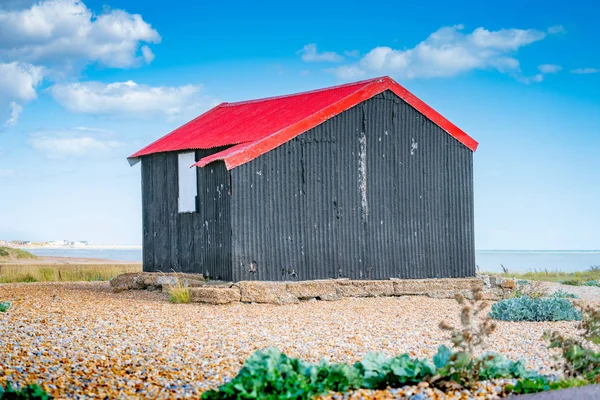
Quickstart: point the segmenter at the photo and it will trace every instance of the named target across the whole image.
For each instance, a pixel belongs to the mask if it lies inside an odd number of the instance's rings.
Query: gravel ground
[[[45,283],[0,285],[0,301],[12,301],[15,305],[6,313],[0,313],[0,384],[7,381],[39,383],[55,397],[107,396],[113,398],[147,397],[156,398],[196,397],[206,389],[215,387],[234,376],[251,353],[265,347],[276,346],[289,355],[315,362],[323,358],[338,362],[354,362],[370,351],[381,351],[391,356],[405,352],[418,357],[432,357],[440,344],[449,344],[446,333],[437,328],[441,319],[458,325],[459,306],[454,300],[408,297],[349,299],[332,302],[307,302],[284,306],[245,304],[218,306],[195,304],[174,305],[167,302],[163,293],[146,291],[111,293],[108,282],[96,283]],[[513,359],[525,358],[528,367],[547,374],[554,363],[553,354],[541,338],[543,331],[550,329],[574,336],[577,332],[575,322],[514,323],[499,321],[497,330],[489,341],[489,350],[502,353]]]
[[[582,285],[582,286],[565,285],[560,283],[550,282],[542,282],[543,285],[552,293],[560,289],[566,292],[570,293],[575,294],[582,300],[591,303],[596,303],[600,302],[600,287]]]

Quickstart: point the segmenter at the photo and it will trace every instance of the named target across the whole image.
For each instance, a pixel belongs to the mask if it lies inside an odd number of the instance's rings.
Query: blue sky
[[[163,1],[89,0],[3,0],[0,5],[0,238],[40,240],[64,239],[87,240],[100,244],[137,244],[141,242],[140,166],[129,167],[125,157],[217,103],[302,91],[375,76],[390,75],[481,143],[475,155],[476,247],[480,249],[600,249],[600,196],[600,37],[596,23],[599,7],[592,2],[570,1],[568,7],[552,1],[461,2],[460,6],[445,1],[423,2],[298,2],[176,2],[168,6]]]

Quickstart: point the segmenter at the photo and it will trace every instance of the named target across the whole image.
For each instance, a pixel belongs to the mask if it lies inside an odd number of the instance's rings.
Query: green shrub
[[[582,340],[578,338],[567,338],[558,332],[550,333],[546,332],[544,338],[550,341],[550,348],[557,348],[561,350],[562,357],[564,361],[562,365],[566,376],[582,379],[594,383],[600,383],[600,354],[584,344]],[[584,332],[582,337],[594,344],[600,344],[600,309],[589,305],[584,306],[579,304],[583,312],[583,319],[581,326]]]
[[[0,400],[49,400],[53,398],[43,390],[39,385],[33,384],[26,386],[20,390],[14,389],[9,382],[4,390],[0,385]]]
[[[564,280],[559,283],[561,283],[567,285],[578,286],[582,283],[578,280],[576,279],[567,279],[569,280]]]
[[[494,319],[508,321],[558,321],[565,320],[569,321],[576,320],[581,320],[581,314],[573,305],[569,300],[554,297],[546,298],[540,298],[532,299],[526,295],[522,297],[503,300],[494,304],[489,315]]]
[[[354,365],[363,380],[363,387],[369,389],[384,389],[388,387],[400,387],[406,385],[415,384],[424,380],[428,377],[433,376],[435,372],[435,367],[428,360],[412,359],[406,353],[390,359],[379,353],[370,353],[362,360]]]
[[[591,280],[584,283],[583,284],[583,285],[588,286],[593,286],[600,287],[600,282],[599,284],[598,280]]]
[[[564,291],[561,289],[557,290],[559,291],[554,292],[551,296],[557,298],[568,298],[577,299],[580,297],[575,294]]]
[[[3,247],[0,247],[0,257],[8,257],[9,255],[9,253],[7,249]]]
[[[237,376],[217,389],[205,392],[201,398],[210,400],[223,399],[303,399],[307,400],[328,392],[337,392],[342,393],[359,388],[374,389],[399,388],[406,385],[413,385],[424,381],[441,388],[450,382],[463,387],[469,387],[474,381],[505,378],[530,379],[539,376],[536,372],[526,370],[523,361],[511,361],[500,355],[489,353],[477,358],[471,358],[463,351],[454,352],[445,346],[441,346],[431,362],[411,357],[406,354],[390,358],[378,353],[370,353],[354,365],[340,364],[331,364],[323,361],[318,364],[307,363],[287,356],[274,348],[255,352],[246,361]]]
[[[504,389],[508,392],[515,394],[537,393],[543,391],[563,389],[582,386],[590,384],[588,381],[578,378],[574,378],[551,380],[543,375],[531,378],[520,379],[513,385],[507,385]]]
[[[12,303],[10,302],[0,302],[0,312],[5,312],[12,307]]]
[[[323,362],[318,365],[309,364],[287,356],[274,348],[256,352],[247,359],[243,367],[234,379],[215,390],[208,391],[203,394],[202,399],[296,399],[309,400],[314,397],[329,390],[343,392],[360,387],[361,381],[356,368],[343,364],[328,364]]]
[[[436,376],[430,381],[439,386],[444,386],[443,382],[452,382],[464,387],[471,387],[476,381],[506,378],[522,378],[539,376],[536,372],[527,370],[523,361],[512,361],[501,355],[493,353],[488,353],[478,357],[473,357],[464,351],[453,352],[445,346],[440,346],[437,353],[433,359],[436,370]]]

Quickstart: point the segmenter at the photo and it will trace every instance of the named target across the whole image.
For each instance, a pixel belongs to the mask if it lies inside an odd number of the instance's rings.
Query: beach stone
[[[142,290],[151,287],[156,289],[177,284],[178,280],[181,281],[184,286],[191,287],[199,286],[204,284],[204,279],[202,274],[172,273],[167,274],[156,272],[141,272],[137,273],[128,273],[122,274],[114,278],[110,282],[111,288],[113,292],[119,292],[129,290]]]
[[[202,287],[198,287],[190,288],[191,300],[192,302],[214,304],[226,304],[234,302],[239,302],[241,298],[240,290],[239,287],[233,287],[229,288],[204,286]]]
[[[495,300],[493,301],[505,299],[506,297],[505,291],[500,288],[496,287],[492,288],[486,289],[482,292],[484,301],[485,300]]]
[[[489,278],[490,282],[490,286],[495,287],[499,287],[501,284],[503,280],[503,278],[499,276],[490,276]]]
[[[299,302],[298,298],[286,290],[286,283],[279,282],[257,281],[243,281],[238,284],[240,289],[241,297],[241,302],[252,303],[290,304]]]
[[[504,289],[515,289],[516,287],[516,283],[514,279],[505,279],[500,283],[500,287],[501,287]]]
[[[357,280],[359,281],[353,281],[353,285],[362,289],[366,292],[368,297],[393,296],[395,292],[393,282],[388,280],[375,280],[363,281]]]
[[[225,288],[230,288],[234,286],[234,282],[221,281],[217,280],[212,280],[204,282],[204,286],[214,287]]]
[[[333,295],[337,295],[336,282],[332,280],[313,280],[309,281],[305,281],[286,283],[286,291],[300,299],[320,298]]]
[[[319,299],[323,301],[337,301],[342,299],[343,298],[337,291],[337,286],[336,289],[336,293],[326,294],[319,296]]]
[[[363,287],[354,285],[352,280],[336,280],[337,285],[336,286],[336,290],[338,295],[342,297],[370,297],[369,292]]]
[[[361,286],[354,285],[354,281],[348,280],[341,280],[337,282],[337,292],[340,296],[345,297],[371,297],[365,288]]]
[[[455,293],[470,292],[475,288],[483,289],[483,280],[479,278],[446,278],[424,279],[403,279],[391,278],[394,286],[394,292],[396,296],[409,295],[427,295],[431,297],[438,296],[447,296],[450,292]],[[447,298],[445,297],[437,297],[440,298]],[[453,295],[449,297],[454,297],[454,293]]]
[[[133,289],[134,285],[134,278],[138,277],[139,273],[126,273],[117,276],[110,281],[111,290],[114,292],[120,292]]]
[[[491,285],[490,280],[490,276],[488,275],[477,275],[477,278],[482,279],[484,287],[490,287]]]

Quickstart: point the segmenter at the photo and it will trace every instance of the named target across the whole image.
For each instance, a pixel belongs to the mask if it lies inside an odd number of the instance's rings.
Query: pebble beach
[[[324,359],[335,362],[355,362],[372,350],[391,356],[406,352],[413,356],[432,358],[440,344],[450,345],[447,333],[437,327],[442,319],[458,326],[459,306],[454,300],[412,296],[376,298],[348,298],[334,302],[312,301],[282,306],[239,303],[219,306],[195,304],[170,304],[163,293],[156,291],[141,291],[112,293],[107,282],[79,283],[24,283],[0,285],[0,300],[14,303],[9,312],[0,313],[0,382],[38,383],[55,398],[109,397],[114,398],[196,398],[204,391],[216,387],[236,375],[246,358],[254,351],[268,347],[277,347],[288,355],[314,362]],[[525,359],[527,367],[545,374],[551,373],[555,354],[541,338],[544,331],[555,330],[571,336],[578,335],[577,322],[500,322],[486,350],[502,353],[512,359]],[[407,394],[392,392],[357,395],[351,398],[401,398]],[[600,299],[600,288],[585,288],[587,300]],[[498,396],[484,388],[479,392],[484,399]],[[444,398],[429,388],[419,388],[435,394],[435,398]]]

